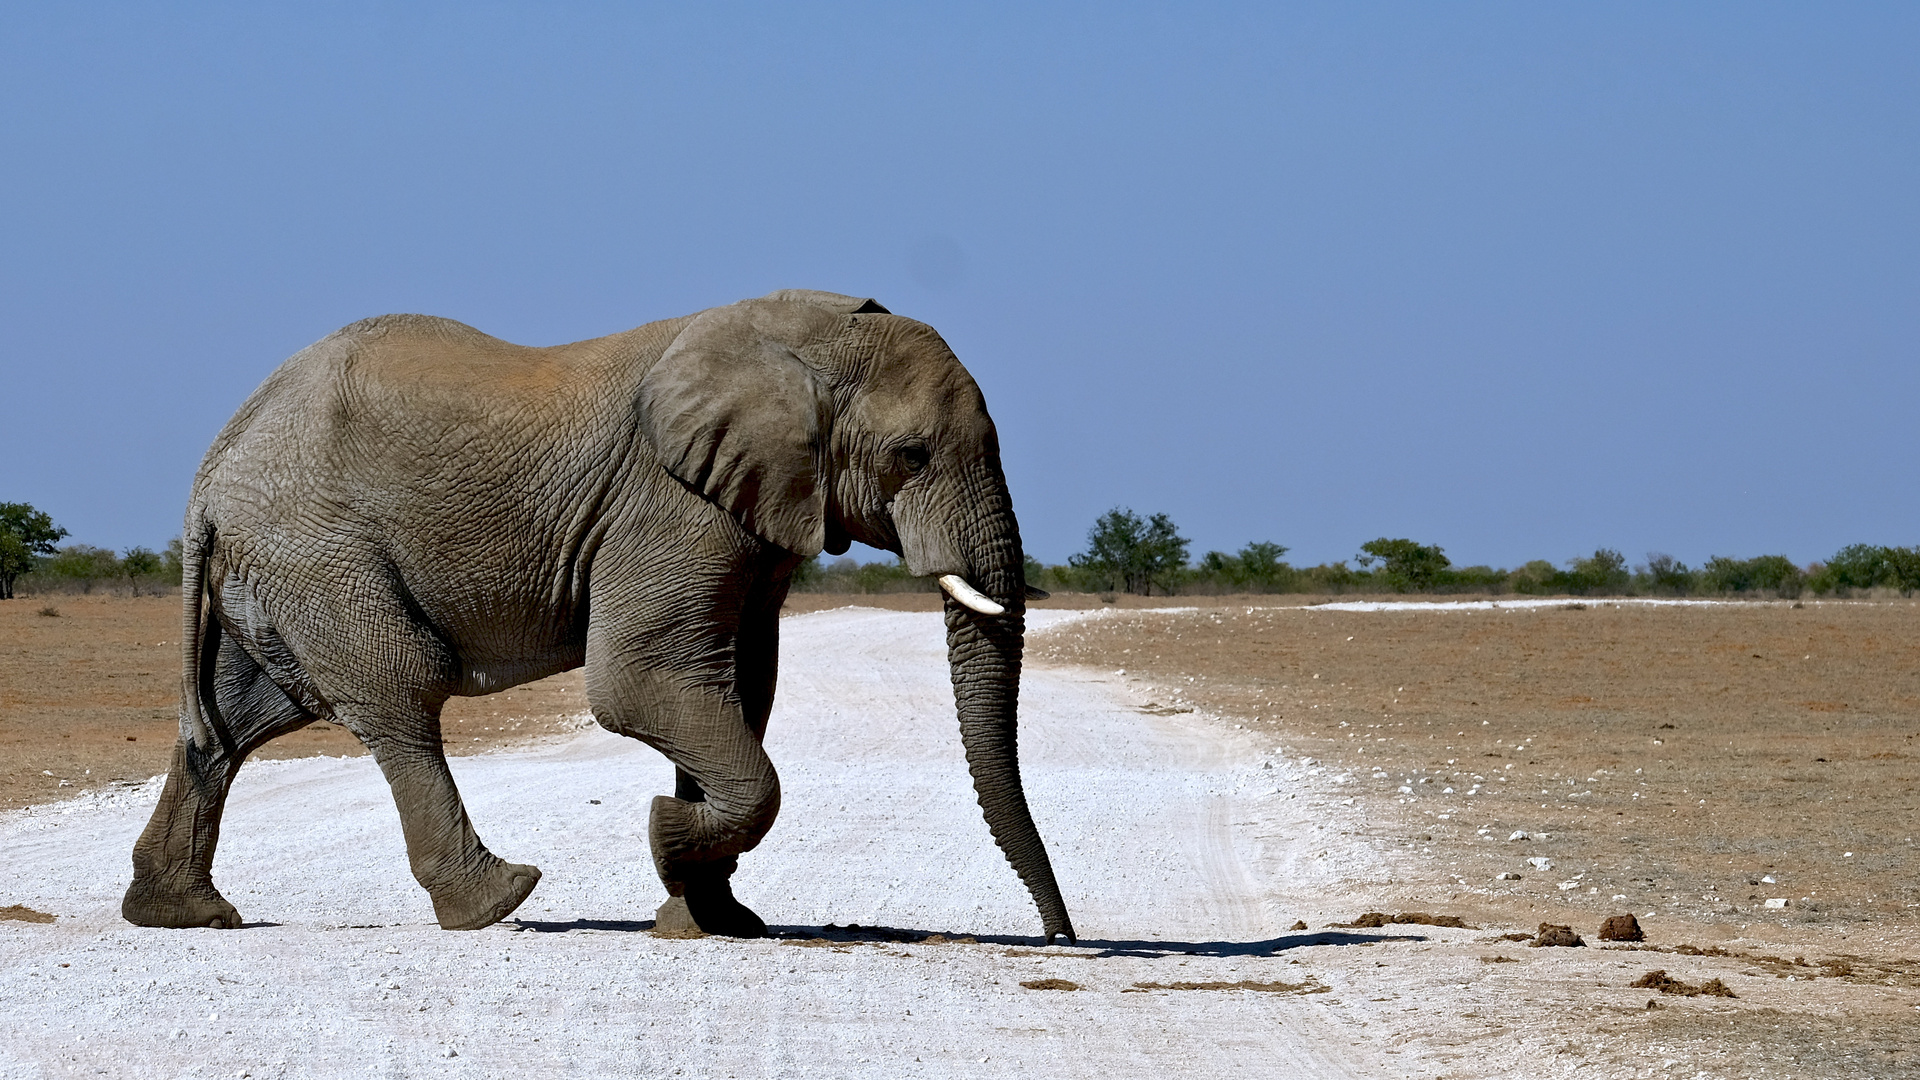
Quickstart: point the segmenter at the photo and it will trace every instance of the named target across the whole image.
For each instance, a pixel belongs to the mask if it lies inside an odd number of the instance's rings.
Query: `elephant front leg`
[[[679,769],[675,795],[654,798],[649,821],[649,840],[654,862],[669,897],[656,914],[657,931],[694,931],[740,937],[763,937],[767,931],[762,919],[733,896],[730,882],[740,854],[758,845],[777,816],[780,794],[777,774],[736,701],[712,689],[672,685],[669,679],[656,676],[618,677],[622,692],[610,690],[605,677],[597,679],[596,716],[611,730],[637,738],[663,752]]]

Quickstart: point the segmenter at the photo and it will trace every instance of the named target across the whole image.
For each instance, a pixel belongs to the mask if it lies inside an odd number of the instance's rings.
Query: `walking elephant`
[[[445,929],[482,928],[512,913],[540,880],[537,868],[500,860],[476,837],[444,758],[439,716],[448,697],[483,695],[584,665],[589,702],[600,725],[654,746],[677,766],[676,790],[651,804],[651,854],[667,892],[656,925],[740,936],[764,935],[765,923],[732,896],[730,875],[770,828],[779,807],[779,779],[761,744],[775,691],[779,614],[796,567],[819,551],[842,554],[854,540],[899,554],[915,574],[940,578],[962,744],[992,836],[1034,896],[1047,940],[1075,935],[1020,783],[1015,719],[1024,630],[1023,553],[992,423],[978,388],[937,332],[862,298],[790,289],[598,339],[547,348],[518,347],[447,319],[383,315],[345,328],[290,358],[247,400],[211,446],[193,484],[184,530],[183,723],[162,797],[135,849],[123,916],[138,925],[238,927],[241,917],[212,884],[211,869],[225,795],[244,757],[268,740],[323,718],[344,725],[370,748],[398,805],[411,867]]]

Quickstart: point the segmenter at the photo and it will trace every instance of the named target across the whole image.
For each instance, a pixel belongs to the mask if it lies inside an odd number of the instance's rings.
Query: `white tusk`
[[[982,594],[967,582],[962,576],[955,574],[946,574],[939,577],[938,582],[942,589],[963,605],[974,611],[984,615],[996,616],[1005,614],[1005,608]]]

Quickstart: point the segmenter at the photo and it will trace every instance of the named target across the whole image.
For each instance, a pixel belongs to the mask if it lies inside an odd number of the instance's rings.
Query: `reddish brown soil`
[[[93,595],[19,599],[0,603],[0,809],[50,801],[117,781],[139,781],[166,772],[178,732],[181,609],[178,596],[137,598]],[[580,672],[575,671],[484,698],[454,699],[443,715],[444,737],[452,753],[471,753],[574,729],[586,708]],[[266,744],[255,756],[268,759],[365,754],[362,744],[342,728],[321,722]],[[49,605],[59,613],[50,617],[38,612]]]
[[[1126,670],[1161,709],[1200,707],[1356,778],[1350,790],[1389,810],[1385,841],[1426,856],[1476,889],[1518,870],[1522,880],[1496,882],[1494,893],[1520,903],[1549,902],[1602,915],[1637,909],[1744,922],[1773,897],[1793,905],[1768,917],[1805,922],[1914,921],[1920,914],[1920,658],[1920,605],[1907,601],[1654,608],[1605,605],[1487,612],[1354,612],[1262,608],[1258,597],[1194,612],[1130,612],[1036,636],[1030,658]],[[1522,855],[1549,854],[1555,866],[1541,873],[1525,865]]]

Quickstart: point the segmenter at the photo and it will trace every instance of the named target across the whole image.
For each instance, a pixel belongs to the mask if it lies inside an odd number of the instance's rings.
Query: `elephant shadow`
[[[1229,958],[1277,955],[1296,948],[1327,946],[1360,946],[1399,942],[1424,942],[1430,938],[1419,934],[1362,933],[1331,931],[1293,932],[1274,938],[1250,941],[1210,941],[1082,939],[1076,948],[1095,950],[1087,958],[1128,957],[1150,959],[1174,956],[1197,956]],[[825,926],[768,926],[768,938],[802,944],[826,946],[861,944],[990,944],[1014,947],[1047,948],[1044,938],[1022,935],[969,934],[895,927],[829,924]],[[654,931],[653,920],[541,920],[515,919],[507,924],[518,930],[539,933],[565,933],[579,931],[630,933]]]

